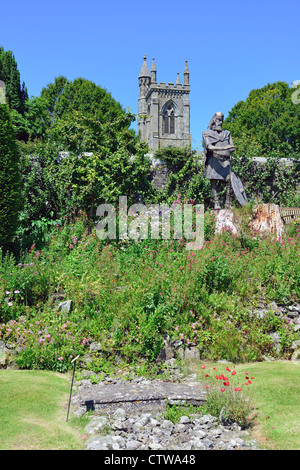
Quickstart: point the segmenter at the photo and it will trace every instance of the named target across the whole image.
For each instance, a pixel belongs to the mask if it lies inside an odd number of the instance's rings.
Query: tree
[[[40,216],[49,217],[50,212],[56,217],[73,213],[75,208],[84,210],[90,214],[101,202],[117,203],[119,195],[128,195],[128,201],[138,194],[142,196],[150,191],[151,186],[147,178],[150,169],[149,162],[144,156],[148,147],[140,142],[130,126],[135,118],[132,114],[124,110],[120,104],[104,89],[87,80],[80,78],[70,82],[64,77],[58,77],[42,91],[40,96],[29,101],[26,117],[36,159],[28,158],[23,150],[23,183],[26,212],[23,219],[28,221]],[[67,158],[58,159],[60,152],[67,154]],[[32,145],[28,144],[28,152],[33,153]],[[35,213],[38,206],[41,214]]]
[[[9,109],[7,104],[0,106],[0,192],[1,196],[0,201],[0,246],[5,245],[12,241],[18,225],[19,196],[20,186],[19,159],[13,126],[10,117]]]
[[[300,202],[300,198],[296,191],[300,176],[300,106],[294,102],[293,97],[294,89],[284,82],[278,82],[251,91],[247,99],[236,104],[229,113],[223,124],[223,128],[231,132],[236,150],[233,156],[233,167],[245,183],[248,196],[257,197],[264,202],[274,202],[281,205],[298,206]],[[286,167],[280,165],[280,158],[292,158],[292,166]],[[266,157],[265,165],[257,165],[255,157]]]
[[[25,129],[26,127],[24,119],[24,115],[26,108],[26,102],[28,98],[28,94],[24,82],[21,85],[20,80],[20,73],[18,69],[17,63],[13,54],[11,51],[4,51],[3,47],[0,47],[0,80],[4,81],[6,86],[6,95],[8,104],[11,110],[11,119],[15,129],[17,138],[21,140],[27,140],[28,137]]]
[[[81,78],[76,79],[73,81],[68,81],[66,77],[60,76],[55,78],[54,82],[47,85],[47,87],[43,88],[39,97],[35,97],[28,101],[25,116],[27,124],[27,130],[32,141],[37,138],[47,140],[49,136],[49,130],[56,125],[58,119],[69,120],[71,115],[75,112],[81,113],[87,118],[94,119],[102,123],[115,121],[120,116],[124,117],[120,127],[129,127],[132,121],[132,116],[123,109],[119,102],[113,99],[110,93],[103,88],[88,80]]]
[[[236,142],[242,138],[248,140],[250,145],[252,140],[257,151],[262,155],[266,156],[273,150],[279,151],[282,157],[287,157],[299,150],[300,130],[300,108],[297,104],[293,103],[292,95],[295,90],[289,87],[288,83],[282,82],[269,84],[260,89],[256,89],[251,91],[246,101],[241,101],[235,105],[229,113],[223,124],[223,128],[229,130]]]
[[[82,78],[78,78],[71,82],[66,80],[58,94],[54,104],[52,117],[57,116],[62,118],[74,111],[78,111],[86,116],[90,116],[98,120],[102,123],[112,121],[121,115],[125,116],[126,114],[121,105],[114,99],[108,91],[92,82]],[[41,96],[44,97],[49,96],[49,92],[52,91],[51,86],[46,89],[42,90]],[[54,86],[58,80],[56,78]]]
[[[130,116],[120,116],[112,121],[102,123],[96,119],[74,111],[62,119],[56,119],[50,131],[48,144],[43,148],[46,165],[46,170],[51,180],[51,187],[55,194],[48,206],[58,216],[74,212],[74,208],[84,210],[91,215],[99,204],[104,203],[117,204],[119,196],[124,195],[128,197],[128,202],[131,203],[138,194],[143,197],[151,191],[151,186],[147,178],[150,172],[150,163],[145,157],[147,146],[139,142],[127,125]],[[68,150],[67,156],[58,162],[57,157],[59,151],[64,151]]]

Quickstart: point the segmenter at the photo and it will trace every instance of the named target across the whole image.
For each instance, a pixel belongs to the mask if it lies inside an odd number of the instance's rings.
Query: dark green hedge
[[[0,246],[3,246],[12,241],[14,235],[18,224],[18,217],[20,186],[19,157],[17,149],[15,135],[11,121],[8,105],[0,105]]]

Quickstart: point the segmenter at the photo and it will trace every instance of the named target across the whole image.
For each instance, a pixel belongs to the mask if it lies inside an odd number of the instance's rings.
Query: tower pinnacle
[[[187,63],[187,59],[186,62],[184,72],[184,85],[189,85],[189,71]]]
[[[156,74],[157,72],[155,62],[154,56],[153,59],[151,70],[151,81],[152,83],[156,83]]]
[[[144,60],[139,76],[139,78],[150,77],[150,73],[147,63],[146,59],[147,59],[146,55],[144,55]]]

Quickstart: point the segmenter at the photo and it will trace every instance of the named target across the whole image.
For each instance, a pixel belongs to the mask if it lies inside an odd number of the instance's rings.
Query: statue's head
[[[208,128],[212,130],[222,130],[222,125],[224,118],[224,116],[222,112],[216,112],[210,122]]]

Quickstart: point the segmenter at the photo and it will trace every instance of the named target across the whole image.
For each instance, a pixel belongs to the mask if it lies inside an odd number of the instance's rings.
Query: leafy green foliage
[[[68,137],[68,126],[72,135],[72,122],[77,116],[81,116],[85,118],[85,125],[91,131],[95,132],[95,138],[97,141],[97,130],[94,123],[99,123],[103,124],[118,120],[120,130],[131,125],[132,116],[124,111],[120,104],[112,98],[111,94],[103,88],[83,78],[79,78],[69,82],[66,77],[61,76],[55,78],[54,83],[47,84],[47,87],[43,88],[39,97],[35,97],[28,101],[25,116],[27,127],[31,140],[38,139],[45,141],[49,141],[49,132],[52,132],[51,139],[55,138],[55,143],[64,145],[64,151],[73,150],[75,142],[67,141],[62,140]],[[82,147],[85,136],[80,137],[80,132],[85,133],[84,125],[81,129],[77,129],[77,136],[79,140],[78,146]],[[61,126],[65,126],[64,133],[60,134]],[[85,141],[83,145],[88,145],[90,141]],[[94,150],[89,146],[88,151]]]
[[[49,206],[58,217],[74,212],[74,208],[85,210],[88,214],[95,213],[97,206],[101,203],[109,203],[118,204],[119,196],[128,195],[128,200],[130,204],[138,194],[142,196],[152,189],[147,178],[150,171],[149,162],[144,158],[145,147],[137,142],[125,123],[123,116],[108,123],[103,123],[91,118],[87,118],[82,114],[74,112],[70,118],[57,120],[51,130],[49,143],[40,151],[44,152],[45,170],[49,178],[54,196],[49,202]],[[70,151],[67,156],[58,162],[55,156],[55,149],[69,149]],[[136,155],[132,157],[133,150]]]
[[[26,143],[22,142],[18,142],[18,146],[20,158],[21,178],[20,197],[22,201],[22,206],[19,215],[19,225],[16,236],[19,241],[20,248],[28,249],[34,243],[40,245],[45,239],[45,229],[60,222],[56,217],[52,208],[57,206],[54,189],[51,182],[50,175],[46,168],[45,160],[41,152],[39,156],[35,155],[37,145],[29,141]]]
[[[56,116],[63,118],[75,110],[88,117],[91,116],[103,123],[113,121],[121,115],[126,116],[125,112],[119,103],[113,99],[111,95],[108,91],[92,82],[82,78],[75,79],[72,83],[66,80],[63,83],[63,77],[58,78],[60,84],[62,81],[62,88],[58,87],[59,92],[54,102],[53,101],[53,92],[51,95],[52,118]],[[41,98],[45,98],[50,95],[50,90],[44,89],[41,93]],[[127,123],[130,124],[130,119]]]
[[[49,367],[57,369],[62,363],[58,358],[72,354],[72,341],[60,336],[60,327],[68,320],[73,324],[78,353],[83,354],[92,340],[101,344],[101,350],[94,355],[89,367],[103,372],[106,362],[111,372],[114,358],[119,357],[125,365],[131,363],[151,367],[157,359],[166,335],[186,348],[193,346],[198,348],[202,358],[229,360],[235,362],[260,361],[264,355],[289,359],[292,353],[291,346],[297,335],[284,317],[271,310],[258,315],[254,312],[263,297],[266,307],[272,302],[287,305],[300,299],[299,246],[299,223],[293,237],[286,237],[282,240],[263,239],[246,249],[245,240],[228,232],[211,238],[201,250],[186,252],[184,242],[169,240],[112,240],[108,243],[98,239],[94,231],[89,229],[87,218],[81,212],[73,223],[49,227],[48,241],[42,251],[33,245],[23,256],[21,264],[8,254],[2,258],[0,265],[0,308],[1,322],[0,337],[10,332],[9,341],[18,341],[16,328],[11,333],[11,322],[19,322],[22,316],[32,326],[43,317],[43,332],[46,327],[52,339],[57,336],[55,344],[39,343],[40,335],[26,335],[24,344],[29,350],[20,357],[21,362],[42,367],[41,357]],[[54,308],[52,298],[61,297],[73,300],[73,307],[67,318]],[[280,350],[276,350],[271,334],[276,332],[280,338]],[[49,363],[44,357],[49,353]],[[69,361],[63,363],[66,368]]]
[[[20,73],[18,69],[17,63],[13,54],[11,51],[4,51],[4,47],[0,47],[0,80],[4,81],[6,88],[6,99],[12,112],[11,117],[15,128],[17,139],[27,139],[26,129],[25,128],[24,115],[26,108],[26,101],[28,98],[28,94],[24,82],[20,85]]]
[[[0,47],[0,79],[5,82],[6,88],[6,95],[10,108],[15,110],[19,113],[23,115],[25,110],[25,102],[27,98],[27,91],[23,82],[22,87],[20,84],[20,75],[15,57],[11,51],[4,51],[3,47]]]
[[[14,130],[11,122],[8,105],[0,105],[0,190],[1,194],[0,205],[0,246],[11,242],[15,234],[18,223],[19,197],[20,177],[18,163],[19,157],[16,144]]]
[[[287,83],[277,82],[266,86],[260,89],[252,90],[246,100],[238,103],[233,107],[224,123],[223,128],[231,132],[236,149],[233,155],[233,168],[244,182],[248,197],[267,203],[276,203],[286,207],[300,206],[300,199],[296,192],[300,177],[300,150],[299,146],[300,130],[300,107],[293,103],[292,96],[294,89],[290,88]],[[280,158],[293,159],[288,167],[280,164]],[[259,166],[255,161],[255,157],[265,157],[267,161]]]
[[[249,427],[255,416],[253,413],[254,407],[253,403],[248,396],[244,396],[243,391],[251,386],[255,386],[252,381],[254,377],[249,378],[249,373],[245,371],[242,375],[234,369],[233,370],[228,366],[223,370],[224,374],[220,374],[220,365],[211,369],[211,367],[201,366],[201,382],[210,385],[205,385],[207,394],[205,404],[202,410],[220,419],[221,423],[227,425],[236,423],[244,429]]]
[[[187,160],[195,153],[188,148],[183,149],[178,147],[166,147],[164,148],[157,149],[154,155],[154,158],[158,159],[164,162],[170,166],[176,167],[177,166],[182,168]]]
[[[164,419],[168,420],[175,424],[179,423],[182,416],[186,416],[190,418],[192,420],[195,416],[196,413],[199,413],[200,417],[203,411],[203,408],[199,406],[191,405],[184,404],[184,403],[180,404],[170,405],[167,401],[166,406],[166,410],[164,414]]]
[[[194,151],[188,148],[167,147],[156,151],[154,157],[162,161],[168,166],[169,174],[167,184],[165,189],[161,191],[157,191],[154,197],[160,202],[164,202],[171,204],[177,201],[183,203],[196,201],[200,204],[205,204],[208,206],[211,201],[211,195],[210,182],[205,176],[201,157]]]
[[[40,92],[42,96],[32,99],[28,106],[27,116],[30,127],[28,131],[34,141],[20,146],[22,158],[22,193],[24,204],[21,216],[23,234],[28,234],[32,223],[41,217],[55,221],[64,216],[70,217],[79,208],[90,214],[95,212],[98,205],[103,202],[117,204],[120,195],[128,195],[129,202],[135,198],[142,197],[152,191],[148,178],[150,169],[149,163],[144,157],[147,147],[139,142],[130,126],[135,116],[124,111],[119,103],[114,100],[108,92],[88,80],[80,79],[70,82],[64,77],[59,77]],[[59,158],[59,153],[63,152],[64,158]]]
[[[2,337],[6,342],[15,341],[21,346],[21,350],[15,360],[20,369],[30,369],[53,370],[60,372],[66,372],[71,366],[71,361],[74,356],[84,352],[86,339],[79,334],[76,327],[77,325],[70,321],[65,319],[58,314],[56,315],[51,314],[51,320],[46,312],[41,312],[39,319],[29,323],[25,317],[22,317],[17,320],[10,320],[3,326],[1,331]]]
[[[268,155],[271,151],[276,150],[283,156],[289,157],[292,152],[299,151],[300,121],[300,111],[299,106],[293,103],[292,98],[293,89],[289,87],[287,83],[283,82],[276,82],[278,83],[269,84],[260,89],[252,90],[245,102],[240,102],[233,107],[224,123],[224,127],[230,131],[234,139],[244,136],[249,138],[249,145],[253,141],[253,145],[259,152],[258,156]]]

